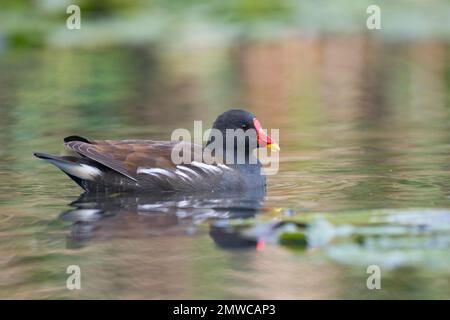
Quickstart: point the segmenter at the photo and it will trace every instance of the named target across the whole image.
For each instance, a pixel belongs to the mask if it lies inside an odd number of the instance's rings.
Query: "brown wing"
[[[111,169],[137,182],[137,171],[138,167],[172,169],[177,167],[172,161],[171,158],[172,149],[179,142],[173,141],[132,140],[106,140],[88,141],[84,139],[84,141],[66,141],[65,145],[70,149]]]

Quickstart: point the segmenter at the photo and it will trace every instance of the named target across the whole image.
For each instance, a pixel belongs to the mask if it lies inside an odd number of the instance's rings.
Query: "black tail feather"
[[[63,161],[63,157],[50,154],[41,152],[34,152],[33,155],[41,159],[48,160],[59,160]]]
[[[79,141],[87,143],[91,143],[90,141],[82,137],[76,135],[72,135],[72,136],[65,137],[64,140],[65,143],[72,141]]]

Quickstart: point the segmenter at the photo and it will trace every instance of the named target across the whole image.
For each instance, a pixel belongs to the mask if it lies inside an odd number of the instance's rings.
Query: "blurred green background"
[[[97,1],[83,0],[76,1],[64,0],[4,0],[0,14],[0,37],[3,47],[65,47],[70,46],[95,47],[111,45],[139,45],[157,43],[177,45],[179,41],[201,43],[227,43],[238,38],[277,38],[281,35],[298,32],[315,33],[347,33],[367,32],[365,22],[367,18],[366,9],[371,4],[379,5],[382,9],[382,28],[376,35],[393,37],[398,39],[428,37],[448,38],[450,34],[449,27],[450,3],[446,0],[418,0],[378,1],[362,0],[358,1],[344,0],[331,1],[327,0],[232,0],[228,1],[176,0],[169,1],[157,0],[132,0],[128,1],[112,0]],[[65,28],[66,8],[72,4],[78,5],[82,10],[82,29],[74,32]]]

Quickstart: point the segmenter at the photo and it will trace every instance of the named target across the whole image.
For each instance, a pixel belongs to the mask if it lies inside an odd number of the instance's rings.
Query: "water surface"
[[[230,47],[177,48],[169,51],[156,47],[121,47],[104,49],[8,50],[0,56],[0,298],[289,298],[449,298],[450,186],[450,72],[448,44],[439,41],[385,42],[363,36],[296,36],[274,41],[243,41]],[[108,198],[80,196],[81,190],[57,169],[32,157],[32,151],[63,152],[62,138],[73,133],[95,139],[123,139],[127,138],[168,139],[174,128],[193,128],[193,120],[204,120],[205,128],[224,110],[235,106],[251,109],[266,128],[280,128],[280,172],[268,179],[267,195],[228,195],[197,197],[112,196]],[[82,290],[68,291],[65,286],[67,265],[79,265],[82,271]],[[382,290],[368,290],[366,267],[371,264],[382,266]],[[286,242],[286,234],[305,235],[307,241]]]

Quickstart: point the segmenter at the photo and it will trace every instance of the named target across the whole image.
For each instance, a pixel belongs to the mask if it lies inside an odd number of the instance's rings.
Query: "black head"
[[[246,153],[251,152],[254,147],[260,147],[264,146],[271,147],[278,149],[278,145],[272,141],[272,140],[263,130],[260,123],[253,113],[240,109],[231,109],[221,114],[214,123],[212,129],[214,129],[221,132],[225,140],[228,139],[227,131],[232,130],[242,130],[245,134],[245,145]],[[214,141],[214,137],[210,137],[207,145]],[[235,148],[239,146],[239,141],[238,143],[234,137],[236,143],[234,144]],[[224,142],[224,147],[227,145]]]
[[[234,130],[241,129],[245,131],[249,129],[255,129],[254,122],[255,116],[251,113],[247,111],[239,109],[232,109],[223,113],[218,117],[214,123],[212,128],[220,131],[225,133],[226,129],[232,129]]]

